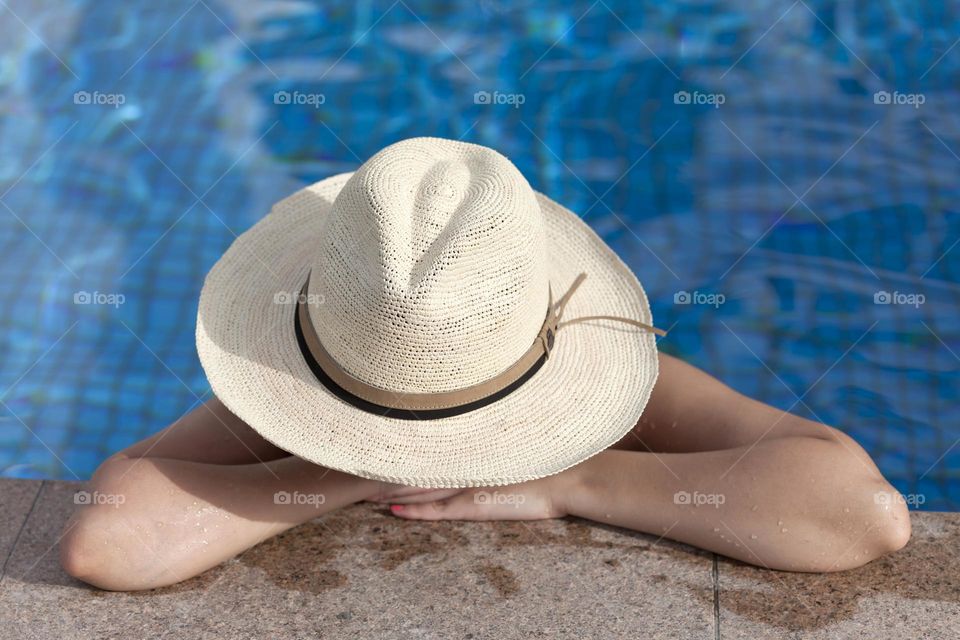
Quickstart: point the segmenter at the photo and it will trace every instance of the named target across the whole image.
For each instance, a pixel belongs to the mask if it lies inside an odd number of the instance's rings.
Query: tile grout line
[[[713,565],[712,570],[713,592],[714,617],[715,629],[715,640],[720,640],[721,636],[720,629],[719,587],[719,581],[718,558],[717,554],[713,552]]]
[[[25,516],[23,521],[12,543],[6,558],[0,571],[0,587],[4,583],[6,578],[8,565],[15,551],[18,546],[23,533],[34,511],[47,482],[44,478],[40,483],[31,505]]]

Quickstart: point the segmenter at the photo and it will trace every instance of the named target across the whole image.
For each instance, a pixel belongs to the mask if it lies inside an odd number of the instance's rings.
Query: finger
[[[367,500],[371,501],[375,501],[398,491],[404,487],[392,483],[378,482],[376,492]]]
[[[446,489],[434,489],[426,488],[406,487],[402,489],[384,492],[368,500],[374,502],[389,503],[395,500],[400,500],[415,496],[422,496],[436,494],[439,496],[441,491],[446,492]]]
[[[381,483],[378,492],[374,497],[369,499],[369,501],[380,502],[385,502],[394,497],[402,497],[410,495],[416,495],[435,491],[436,489],[402,485],[387,483]]]
[[[403,505],[410,504],[418,504],[443,500],[450,498],[462,492],[462,489],[437,489],[420,493],[403,496],[382,499],[377,502]]]
[[[471,494],[462,493],[451,498],[424,503],[403,505],[399,504],[391,505],[391,512],[396,516],[407,519],[426,520],[488,520],[491,516],[487,509],[479,508],[474,502]]]

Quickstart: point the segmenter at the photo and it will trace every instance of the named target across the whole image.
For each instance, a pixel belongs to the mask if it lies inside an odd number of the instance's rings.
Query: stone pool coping
[[[430,523],[402,521],[371,505],[358,505],[295,528],[194,579],[172,587],[136,594],[112,593],[92,589],[66,575],[59,567],[55,543],[74,505],[75,482],[0,479],[0,557],[4,562],[0,587],[0,639],[134,637],[167,638],[527,638],[931,638],[960,637],[960,513],[912,512],[913,538],[904,550],[856,570],[837,574],[793,574],[761,570],[671,541],[574,519],[520,523]]]

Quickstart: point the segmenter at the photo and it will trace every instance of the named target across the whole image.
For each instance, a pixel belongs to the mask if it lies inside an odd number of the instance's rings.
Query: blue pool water
[[[657,324],[672,329],[660,348],[695,363],[748,395],[842,428],[870,451],[887,477],[922,509],[955,509],[960,501],[960,179],[960,7],[957,3],[700,1],[694,2],[341,2],[58,2],[3,0],[0,17],[0,473],[12,477],[87,478],[104,457],[175,420],[210,392],[193,348],[196,302],[204,274],[235,237],[267,211],[271,202],[314,180],[350,169],[388,143],[420,134],[459,138],[495,147],[514,160],[533,185],[582,215],[638,273],[648,290]]]

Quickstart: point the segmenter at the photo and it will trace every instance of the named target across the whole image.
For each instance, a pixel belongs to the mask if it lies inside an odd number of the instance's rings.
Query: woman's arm
[[[892,486],[868,473],[858,463],[850,464],[850,454],[841,446],[820,438],[793,437],[761,441],[748,453],[748,446],[711,452],[660,454],[608,449],[576,467],[555,476],[509,487],[469,490],[434,501],[429,494],[406,497],[387,497],[396,516],[429,520],[448,519],[479,520],[538,519],[572,515],[670,538],[766,568],[807,572],[836,571],[856,567],[905,545],[910,535],[909,513]]]
[[[766,568],[797,571],[836,571],[857,567],[905,545],[911,533],[907,509],[890,499],[899,495],[890,485],[863,472],[861,466],[849,464],[849,454],[838,445],[817,438],[785,438],[760,442],[749,456],[744,448],[688,454],[655,454],[609,450],[580,465],[569,490],[556,498],[564,513],[664,536]]]
[[[697,369],[668,356],[661,356],[661,375],[649,405],[637,427],[616,446],[559,475],[511,487],[485,490],[505,494],[499,501],[478,499],[479,489],[432,501],[430,495],[386,497],[399,505],[393,512],[402,517],[430,519],[525,519],[574,515],[670,538],[768,568],[801,571],[834,571],[858,566],[906,544],[910,534],[909,514],[895,489],[887,483],[863,449],[843,433],[746,398]]]
[[[95,473],[87,489],[91,496],[90,504],[79,507],[67,525],[60,543],[62,565],[70,575],[106,590],[136,590],[165,586],[192,577],[291,527],[348,504],[373,497],[384,485],[313,465],[271,446],[214,399],[158,434],[106,460]]]

